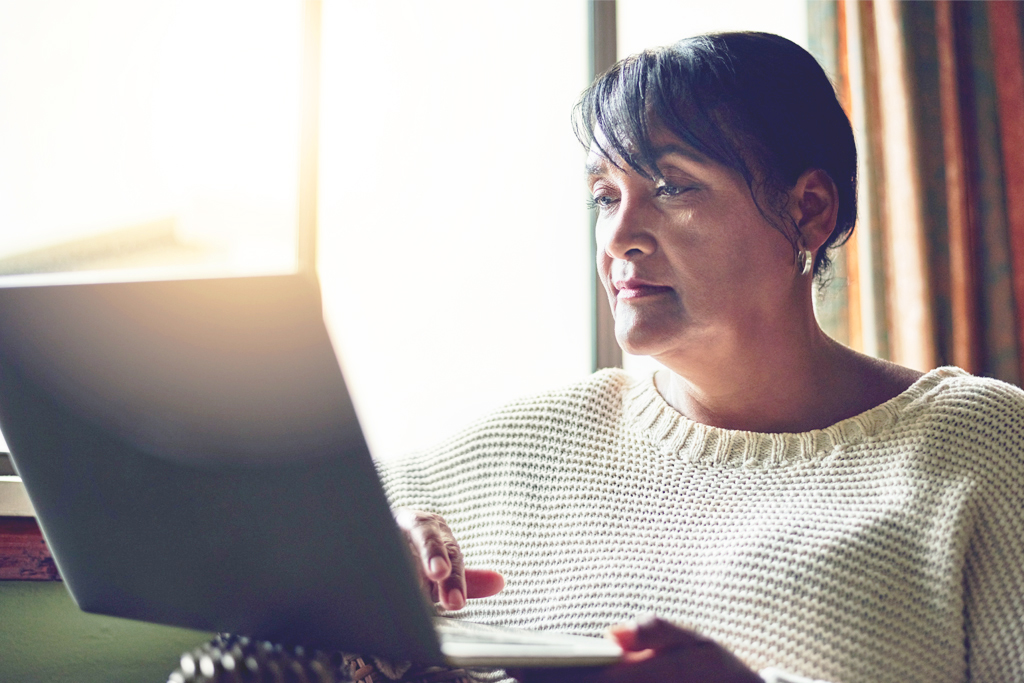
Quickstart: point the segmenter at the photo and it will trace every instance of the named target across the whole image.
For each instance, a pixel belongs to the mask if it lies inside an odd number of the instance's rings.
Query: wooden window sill
[[[7,475],[0,473],[0,517],[35,517],[35,513],[20,477],[12,474]]]

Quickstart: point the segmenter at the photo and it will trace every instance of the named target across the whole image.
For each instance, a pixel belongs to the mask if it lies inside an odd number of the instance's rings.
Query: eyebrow
[[[687,146],[676,144],[668,144],[654,149],[654,159],[656,164],[661,161],[664,157],[671,155],[679,155],[695,163],[702,165],[706,165],[710,162],[706,156]],[[585,173],[586,177],[591,177],[604,175],[607,165],[611,162],[602,156],[599,162],[595,163],[588,162],[585,166]]]
[[[672,144],[654,148],[655,158],[656,163],[669,154],[675,154],[701,165],[706,165],[710,162],[706,156],[688,146]]]

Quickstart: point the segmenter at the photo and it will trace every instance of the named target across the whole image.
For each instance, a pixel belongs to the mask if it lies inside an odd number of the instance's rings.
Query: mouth
[[[637,279],[629,279],[625,280],[618,280],[613,283],[617,299],[638,299],[663,294],[672,291],[671,287],[663,286]]]

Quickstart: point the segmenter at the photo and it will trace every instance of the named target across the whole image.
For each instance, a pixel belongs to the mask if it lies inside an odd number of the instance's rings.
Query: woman
[[[812,306],[813,281],[828,273],[828,251],[845,241],[856,220],[856,153],[850,126],[823,71],[805,50],[776,35],[737,33],[701,36],[626,59],[596,81],[580,101],[577,131],[590,149],[586,175],[597,210],[598,269],[614,313],[617,340],[627,352],[653,356],[665,367],[650,378],[634,379],[619,371],[602,371],[576,386],[513,404],[433,451],[381,472],[399,520],[420,558],[423,580],[442,607],[478,621],[597,634],[607,631],[629,652],[624,663],[595,674],[600,681],[754,681],[768,667],[828,681],[1024,681],[1024,392],[947,367],[923,374],[859,354],[828,338],[817,325]],[[527,680],[565,680],[567,672],[519,672]]]

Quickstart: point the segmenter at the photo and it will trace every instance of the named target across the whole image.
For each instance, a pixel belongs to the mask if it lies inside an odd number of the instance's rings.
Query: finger
[[[457,546],[449,528],[442,518],[436,514],[409,510],[398,510],[395,516],[399,525],[406,533],[419,556],[423,573],[429,581],[442,581],[448,577],[451,571],[451,561],[447,550],[450,545]]]
[[[443,581],[451,574],[452,564],[448,551],[448,545],[441,530],[435,526],[418,526],[410,531],[413,542],[418,549],[424,572],[428,579],[434,581]]]
[[[635,664],[655,656],[656,652],[652,649],[645,649],[637,643],[637,627],[634,621],[610,626],[605,635],[616,643],[624,651],[619,664]]]
[[[633,645],[637,649],[653,649],[659,652],[668,649],[689,647],[711,643],[710,639],[654,615],[648,615],[636,620],[636,638]]]
[[[597,683],[635,683],[639,681],[672,681],[676,683],[705,683],[712,680],[724,683],[763,683],[762,679],[734,655],[710,639],[698,638],[694,646],[676,646],[663,649],[656,652],[650,649],[644,651],[656,654],[641,661],[631,663],[627,661],[604,669]]]
[[[427,577],[420,557],[419,549],[409,536],[405,534],[405,539],[410,557],[413,561],[417,579],[423,592],[429,596],[433,602],[437,603],[437,584]]]
[[[504,588],[505,582],[503,576],[498,572],[491,570],[471,569],[467,567],[464,571],[467,590],[466,595],[467,598],[479,598],[488,597],[496,594]]]
[[[440,595],[442,607],[449,610],[458,610],[463,608],[466,603],[467,588],[464,572],[464,564],[461,552],[457,544],[453,540],[445,545],[449,561],[450,571],[448,576],[441,583]]]
[[[693,646],[709,642],[707,638],[653,615],[647,615],[635,621],[615,625],[609,628],[608,635],[618,643],[624,650],[636,652],[650,649],[656,651]]]
[[[637,631],[637,626],[636,622],[626,622],[624,623],[614,624],[607,629],[606,636],[616,642],[624,651],[629,652],[636,651]]]

